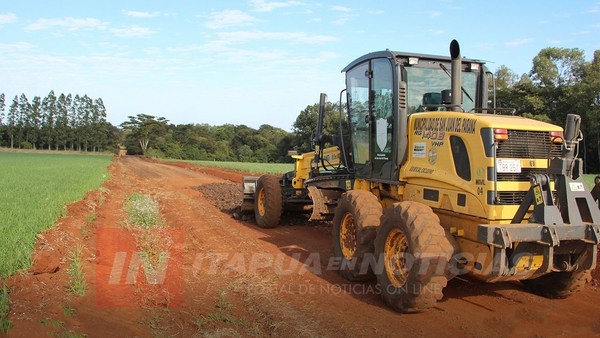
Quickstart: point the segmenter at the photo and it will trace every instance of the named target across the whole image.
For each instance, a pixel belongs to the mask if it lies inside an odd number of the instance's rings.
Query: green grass
[[[260,163],[238,162],[205,161],[185,161],[192,163],[204,166],[210,166],[228,169],[244,171],[250,173],[263,173],[280,174],[294,170],[294,166],[293,163]]]
[[[113,158],[109,156],[20,153],[0,153],[0,234],[0,279],[8,277],[18,270],[29,268],[36,235],[51,227],[55,221],[66,213],[65,205],[83,198],[87,192],[96,189],[108,178],[107,167]]]
[[[69,291],[78,296],[82,296],[86,294],[87,286],[83,270],[82,253],[82,246],[78,246],[72,250],[69,258],[70,262],[67,271],[71,278],[68,288]]]
[[[8,288],[4,284],[0,289],[0,333],[6,334],[12,327],[12,322],[7,319],[10,309]]]
[[[69,338],[84,338],[88,335],[68,330],[66,327],[65,322],[56,320],[53,319],[47,318],[40,321],[41,325],[50,330],[46,334],[46,336],[54,337]]]

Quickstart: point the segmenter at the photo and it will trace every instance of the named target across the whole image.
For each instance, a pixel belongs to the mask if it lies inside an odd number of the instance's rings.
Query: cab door
[[[394,146],[393,129],[394,124],[393,117],[394,98],[393,91],[393,69],[390,60],[382,58],[365,61],[348,71],[346,80],[348,100],[350,126],[352,137],[352,152],[356,178],[362,178],[388,180],[393,179],[394,168],[393,163]]]

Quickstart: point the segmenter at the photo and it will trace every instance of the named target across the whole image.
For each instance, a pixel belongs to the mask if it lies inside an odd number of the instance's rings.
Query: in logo
[[[180,307],[183,302],[184,279],[183,268],[183,256],[184,240],[183,231],[169,229],[166,234],[169,244],[164,248],[157,251],[143,250],[139,248],[134,237],[127,229],[117,228],[100,228],[97,233],[96,240],[97,263],[96,268],[96,304],[101,307],[146,307],[150,306],[171,307]]]

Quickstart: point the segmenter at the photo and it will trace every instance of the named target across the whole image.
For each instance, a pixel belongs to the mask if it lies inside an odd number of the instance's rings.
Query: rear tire
[[[354,190],[345,193],[339,198],[333,221],[332,231],[334,256],[338,258],[340,262],[339,272],[346,280],[360,282],[373,279],[374,275],[368,260],[373,258],[374,248],[374,241],[382,212],[382,207],[375,195],[368,191]]]
[[[534,279],[521,281],[526,287],[530,291],[541,296],[549,298],[566,298],[577,292],[579,292],[591,278],[590,270],[583,270],[585,271],[562,272],[553,272]]]
[[[431,208],[420,203],[407,201],[396,203],[386,210],[382,218],[375,242],[375,253],[378,260],[378,264],[376,273],[384,301],[396,311],[407,313],[424,311],[433,306],[443,297],[442,289],[447,285],[448,277],[448,263],[454,253],[453,239],[440,225],[438,216],[434,214]]]
[[[274,228],[278,226],[282,212],[283,204],[282,190],[280,183],[280,177],[272,175],[263,175],[257,180],[255,194],[255,203],[254,207],[255,213],[255,217],[257,225],[262,228]]]
[[[600,206],[600,176],[596,176],[594,180],[595,185],[594,186],[591,191],[591,194],[594,200],[597,201],[599,206]]]

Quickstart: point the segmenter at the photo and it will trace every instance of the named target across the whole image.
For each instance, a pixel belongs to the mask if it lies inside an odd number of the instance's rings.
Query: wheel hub
[[[260,216],[264,216],[266,212],[265,201],[265,190],[263,189],[258,190],[257,203],[258,212]]]
[[[343,255],[346,260],[351,260],[353,257],[356,250],[356,226],[354,222],[354,219],[351,213],[346,213],[341,223],[340,232],[340,244],[341,250]]]
[[[407,257],[408,243],[406,236],[400,229],[392,229],[386,239],[384,251],[384,263],[387,276],[390,282],[396,287],[401,288],[406,284],[408,277]]]

